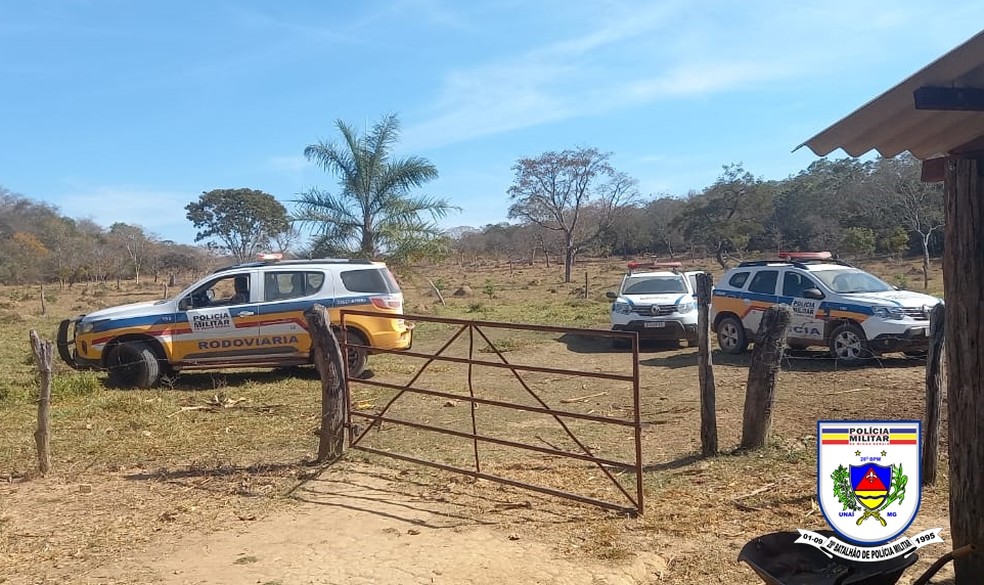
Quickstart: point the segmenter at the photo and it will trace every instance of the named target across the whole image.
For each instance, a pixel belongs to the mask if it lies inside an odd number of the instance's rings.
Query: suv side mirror
[[[814,288],[803,289],[802,294],[803,298],[811,299],[816,300],[821,300],[824,298],[824,294],[818,288]]]
[[[613,300],[617,298],[617,294],[611,291],[609,291],[605,293],[606,298]]]
[[[177,308],[180,311],[185,311],[191,308],[191,301],[190,297],[186,297],[181,299],[178,303]]]

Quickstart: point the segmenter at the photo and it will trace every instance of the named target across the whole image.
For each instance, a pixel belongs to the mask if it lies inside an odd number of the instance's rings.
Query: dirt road
[[[289,512],[209,535],[193,534],[167,547],[102,569],[91,575],[91,582],[113,582],[136,576],[143,582],[194,584],[258,583],[265,584],[458,584],[517,583],[571,585],[615,585],[656,581],[667,567],[663,558],[650,551],[641,551],[634,558],[608,564],[564,557],[559,551],[494,521],[477,521],[459,513],[459,505],[448,502],[428,502],[402,492],[401,486],[368,473],[334,473],[330,469],[318,480],[306,483],[295,495],[302,502]]]

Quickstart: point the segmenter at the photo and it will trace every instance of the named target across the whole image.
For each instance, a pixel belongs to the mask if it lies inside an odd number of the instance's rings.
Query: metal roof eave
[[[984,115],[980,112],[915,110],[913,92],[920,87],[973,87],[984,88],[984,30],[837,122],[796,147],[794,151],[806,145],[817,156],[826,156],[838,148],[857,158],[875,149],[882,157],[893,157],[906,151],[923,160],[942,156],[967,143],[984,136]]]

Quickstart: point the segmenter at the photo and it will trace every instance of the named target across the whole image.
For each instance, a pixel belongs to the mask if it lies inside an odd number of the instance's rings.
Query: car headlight
[[[685,314],[690,312],[696,310],[697,306],[697,302],[689,302],[685,303],[677,304],[677,312],[681,314]]]
[[[615,302],[613,305],[613,311],[620,314],[631,314],[631,307],[628,303],[622,302]]]
[[[873,312],[875,316],[883,319],[900,320],[905,318],[905,314],[902,308],[898,307],[874,307]]]
[[[91,332],[94,326],[94,322],[91,321],[87,322],[80,322],[77,327],[78,333],[85,334]]]

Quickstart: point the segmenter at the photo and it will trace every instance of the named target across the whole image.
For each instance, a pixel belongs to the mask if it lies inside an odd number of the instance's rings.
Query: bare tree
[[[909,154],[904,154],[891,159],[883,159],[879,161],[881,188],[887,193],[887,204],[906,228],[919,235],[922,250],[923,264],[924,290],[928,288],[930,261],[929,244],[934,233],[943,230],[944,224],[943,193],[939,183],[923,183],[920,178],[920,162]]]
[[[132,269],[135,281],[138,286],[142,267],[149,261],[153,252],[154,244],[141,227],[120,222],[112,224],[109,230],[109,237],[118,245],[121,252],[125,253],[125,257],[118,258],[118,265],[122,268],[127,259]],[[122,269],[118,274],[122,277]]]
[[[623,207],[637,197],[636,181],[624,173],[616,171],[609,163],[610,154],[602,153],[594,148],[580,148],[554,152],[546,152],[537,157],[520,159],[513,167],[515,178],[507,193],[514,202],[509,209],[509,217],[532,223],[563,234],[564,243],[564,282],[571,282],[573,266],[578,251],[607,228]],[[597,212],[597,221],[589,225],[581,223],[589,205]]]

